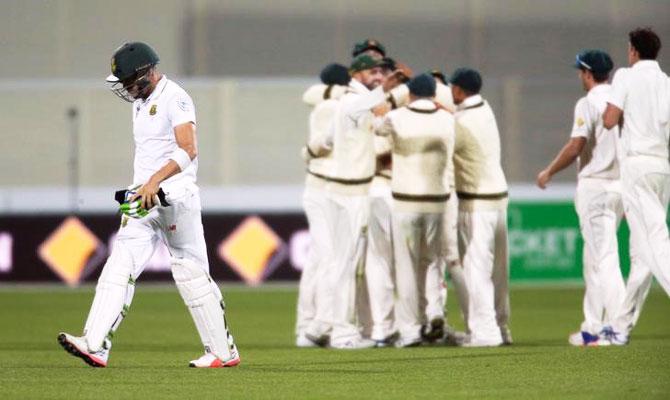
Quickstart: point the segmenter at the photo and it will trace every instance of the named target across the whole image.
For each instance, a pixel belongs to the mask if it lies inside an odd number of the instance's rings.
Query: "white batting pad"
[[[220,359],[225,361],[231,358],[232,337],[229,345],[229,337],[224,314],[224,307],[221,292],[205,270],[194,262],[183,258],[171,258],[172,273],[179,291],[190,312],[206,352],[212,353]]]
[[[96,352],[102,348],[104,339],[113,333],[113,328],[117,328],[126,313],[134,292],[134,283],[131,278],[133,267],[133,260],[129,250],[122,241],[117,241],[114,246],[112,252],[103,269],[97,284],[95,296],[84,329],[84,334],[90,351]]]

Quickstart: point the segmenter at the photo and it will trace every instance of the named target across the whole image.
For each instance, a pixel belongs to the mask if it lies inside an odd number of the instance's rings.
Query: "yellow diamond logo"
[[[234,271],[243,278],[245,282],[251,285],[258,285],[279,266],[286,256],[285,245],[279,236],[259,217],[254,216],[246,218],[219,246],[218,253],[221,259],[231,266]]]
[[[39,246],[38,255],[49,267],[55,273],[70,286],[77,286],[90,268],[95,266],[101,259],[102,245],[98,238],[76,217],[69,217]]]

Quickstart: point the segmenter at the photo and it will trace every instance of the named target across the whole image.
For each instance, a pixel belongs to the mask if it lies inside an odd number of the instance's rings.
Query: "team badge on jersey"
[[[585,121],[580,117],[578,117],[576,121],[577,126],[580,127],[584,125]]]
[[[157,105],[155,104],[153,105],[152,105],[150,109],[149,114],[153,116],[154,115],[156,114],[157,110]]]

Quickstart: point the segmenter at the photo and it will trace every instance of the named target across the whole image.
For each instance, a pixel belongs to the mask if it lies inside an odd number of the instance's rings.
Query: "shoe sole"
[[[225,363],[218,359],[208,366],[198,366],[194,363],[193,362],[189,363],[189,367],[194,368],[223,368],[234,367],[240,364],[241,360],[238,356],[237,358],[230,360],[226,362]]]
[[[74,356],[80,358],[89,365],[96,368],[102,368],[106,367],[106,364],[86,353],[80,350],[77,346],[72,343],[68,341],[65,334],[60,334],[58,337],[58,341],[61,346],[65,349],[65,351]]]

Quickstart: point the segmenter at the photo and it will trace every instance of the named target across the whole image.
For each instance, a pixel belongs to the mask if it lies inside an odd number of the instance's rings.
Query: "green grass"
[[[98,399],[140,398],[145,399],[265,398],[312,399],[345,398],[397,398],[596,399],[670,398],[670,300],[660,289],[652,290],[630,346],[613,348],[574,348],[567,345],[567,335],[579,326],[582,288],[514,288],[512,295],[512,326],[515,342],[511,347],[488,349],[470,349],[439,347],[345,351],[293,348],[293,329],[296,294],[294,290],[270,289],[252,290],[224,289],[230,322],[242,356],[242,364],[237,368],[217,370],[195,370],[186,367],[189,360],[200,355],[201,347],[188,313],[175,290],[140,285],[129,316],[117,333],[108,369],[94,369],[64,352],[56,342],[57,333],[62,330],[77,333],[81,330],[92,296],[92,288],[73,291],[47,288],[25,289],[0,289],[0,394],[1,398]],[[454,325],[463,327],[452,297],[449,305]]]

